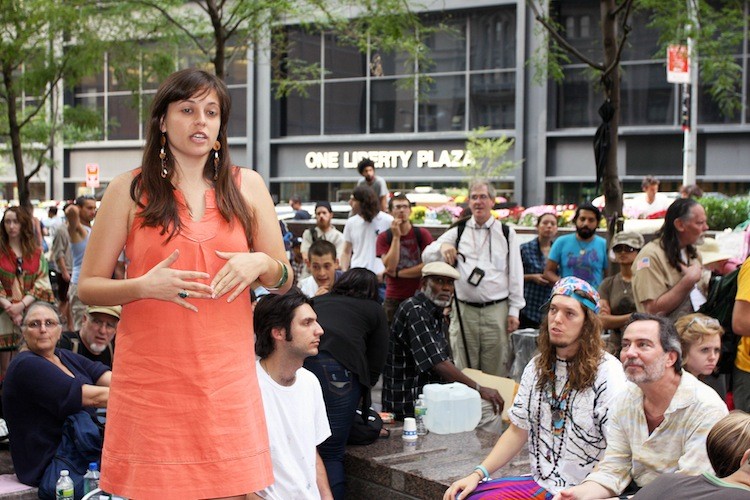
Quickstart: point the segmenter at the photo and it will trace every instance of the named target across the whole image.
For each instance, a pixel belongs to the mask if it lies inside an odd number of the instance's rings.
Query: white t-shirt
[[[308,276],[298,282],[298,287],[303,294],[310,298],[313,298],[317,292],[319,288],[313,276]]]
[[[331,435],[321,388],[318,379],[308,370],[301,368],[297,371],[295,383],[288,387],[279,385],[267,374],[257,360],[256,369],[262,397],[268,431],[275,482],[267,488],[257,493],[261,498],[276,500],[301,499],[320,499],[316,473],[316,447]]]
[[[360,267],[365,268],[370,270],[377,274],[383,273],[385,269],[383,262],[376,254],[376,241],[379,234],[388,230],[393,220],[393,216],[381,211],[375,216],[371,222],[366,222],[360,215],[356,215],[347,220],[344,230],[344,240],[352,244],[352,256],[349,268]]]

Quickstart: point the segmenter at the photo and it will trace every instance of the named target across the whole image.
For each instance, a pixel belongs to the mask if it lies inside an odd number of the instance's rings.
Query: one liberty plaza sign
[[[305,155],[304,161],[307,168],[311,170],[320,169],[356,169],[358,163],[365,158],[370,158],[375,164],[375,169],[406,169],[410,168],[423,169],[433,169],[460,168],[474,163],[471,153],[462,149],[445,149],[439,150],[423,149],[409,150],[380,150],[308,151]]]
[[[275,144],[272,153],[271,179],[337,182],[350,181],[359,177],[356,168],[358,163],[364,158],[372,159],[379,174],[394,180],[402,179],[408,182],[415,182],[424,180],[447,181],[451,182],[463,178],[464,173],[460,168],[475,163],[472,157],[465,149],[465,141],[453,140],[437,140],[439,141],[381,142],[362,143],[350,142],[333,143],[335,142],[284,144]],[[513,150],[508,152],[508,158],[513,158]]]

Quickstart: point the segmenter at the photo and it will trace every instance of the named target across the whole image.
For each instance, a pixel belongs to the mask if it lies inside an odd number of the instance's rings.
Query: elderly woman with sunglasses
[[[631,267],[639,251],[644,245],[644,237],[638,233],[632,232],[620,232],[613,236],[610,246],[609,258],[613,262],[619,264],[620,272],[603,280],[598,290],[601,298],[601,309],[600,318],[604,329],[609,331],[609,338],[607,350],[615,356],[619,357],[622,334],[621,328],[628,322],[632,313],[636,312],[636,307],[633,295],[631,282],[633,274]]]
[[[2,399],[4,416],[8,425],[11,443],[11,455],[17,478],[24,484],[38,486],[43,476],[62,440],[63,427],[67,417],[85,409],[93,413],[93,408],[105,407],[108,401],[111,371],[104,365],[67,350],[55,348],[62,332],[59,314],[52,304],[38,301],[30,305],[23,319],[21,329],[25,343],[24,350],[12,360],[3,383]]]
[[[48,272],[48,266],[34,233],[32,218],[28,210],[18,207],[8,207],[4,213],[0,227],[0,287],[0,359],[0,378],[5,375],[12,353],[16,350],[20,334],[19,330],[24,310],[37,300],[52,302],[53,298]]]
[[[711,387],[724,399],[726,398],[726,386],[723,378],[718,375],[716,371],[721,352],[721,340],[724,330],[717,319],[699,313],[684,315],[674,323],[680,339],[683,356],[683,365],[684,369],[694,375],[702,382]]]

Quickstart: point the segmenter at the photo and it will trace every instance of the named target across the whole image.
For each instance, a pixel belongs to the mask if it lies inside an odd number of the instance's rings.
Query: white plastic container
[[[476,427],[481,418],[481,399],[477,391],[463,384],[457,382],[449,384],[428,384],[424,386],[423,392],[428,410],[425,416],[425,423],[428,430],[438,434],[447,434],[471,431]]]

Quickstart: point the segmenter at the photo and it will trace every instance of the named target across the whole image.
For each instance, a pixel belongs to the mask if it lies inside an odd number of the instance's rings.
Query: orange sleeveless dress
[[[197,314],[170,302],[150,299],[135,301],[124,306],[118,329],[102,461],[101,489],[134,500],[163,499],[183,500],[232,496],[260,490],[274,482],[264,414],[255,368],[254,337],[249,293],[245,293],[229,304],[225,296],[217,299],[187,299],[199,308]],[[183,230],[168,243],[158,228],[142,227],[137,216],[127,238],[128,278],[141,276],[177,249],[181,253],[172,268],[207,272],[212,278],[226,261],[216,256],[215,251],[246,252],[249,248],[240,222],[228,224],[217,210],[213,189],[206,191],[206,213],[200,222],[192,221],[180,191],[174,190]]]

